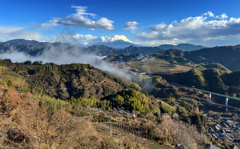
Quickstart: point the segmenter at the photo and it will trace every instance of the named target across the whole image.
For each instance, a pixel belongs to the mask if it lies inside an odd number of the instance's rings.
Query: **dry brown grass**
[[[106,149],[113,148],[120,148],[118,149],[127,148],[144,148],[145,144],[135,140],[131,135],[127,134],[123,136],[114,137],[110,138],[109,135],[105,135],[97,132],[90,121],[83,118],[74,116],[62,109],[54,109],[50,111],[45,109],[41,101],[33,98],[38,98],[37,96],[33,96],[29,94],[21,94],[12,89],[6,89],[0,86],[0,148],[26,148],[33,149],[31,148],[48,149],[70,149],[87,148],[85,149],[94,148]]]
[[[18,93],[11,89],[5,89],[0,87],[0,128],[0,148],[94,148],[95,146],[99,146],[102,140],[89,121],[82,119],[78,117],[75,117],[63,110],[58,110],[53,113],[47,113],[45,109],[39,105],[39,101],[31,99],[25,95]]]
[[[166,115],[162,117],[162,121],[160,125],[154,126],[147,126],[152,129],[150,129],[150,135],[152,135],[157,141],[158,139],[158,143],[163,144],[167,146],[170,144],[172,145],[181,144],[190,149],[196,149],[198,148],[198,144],[200,144],[206,140],[206,136],[198,132],[195,126],[187,124],[181,121],[173,120],[172,119],[170,116]]]

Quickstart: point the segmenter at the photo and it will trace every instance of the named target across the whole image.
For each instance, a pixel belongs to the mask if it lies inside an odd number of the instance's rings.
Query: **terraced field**
[[[125,63],[123,63],[127,66],[138,69],[138,71],[142,72],[151,73],[172,73],[185,72],[190,70],[194,67],[190,65],[184,65],[172,64],[164,60],[156,59],[148,59],[150,60],[140,61],[133,61]]]

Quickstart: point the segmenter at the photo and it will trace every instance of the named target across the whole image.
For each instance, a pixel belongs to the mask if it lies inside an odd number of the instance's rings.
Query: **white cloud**
[[[75,8],[77,12],[76,14],[79,15],[83,15],[87,16],[88,15],[94,17],[96,17],[96,14],[90,13],[86,13],[87,7],[85,6],[72,6],[72,8]]]
[[[95,18],[96,18],[97,15],[92,13],[87,13],[87,7],[81,6],[73,6],[71,7],[76,9],[76,13],[66,16],[68,17],[62,18],[54,18],[51,20],[45,23],[42,23],[41,26],[44,27],[51,27],[61,25],[69,26],[86,28],[91,30],[98,29],[107,30],[111,31],[115,30],[114,26],[111,24],[115,22],[104,17],[101,18],[95,21],[88,18],[89,16]]]
[[[59,24],[58,25],[59,20],[57,18],[53,18],[53,19],[45,23],[42,23],[41,26],[44,27],[49,27],[58,26]]]
[[[219,15],[215,17],[221,19],[225,19],[229,17],[224,13],[223,14],[219,16]]]
[[[4,38],[0,38],[0,42],[3,42],[8,41]]]
[[[0,37],[7,38],[16,38],[30,40],[39,40],[41,39],[41,35],[38,33],[34,31],[31,31],[21,27],[10,27],[0,26]]]
[[[137,28],[137,26],[139,23],[135,21],[131,21],[133,22],[128,22],[124,25],[123,26],[123,30],[136,30]]]
[[[95,37],[89,34],[87,35],[75,34],[77,35],[72,36],[75,38],[81,40],[92,40],[98,38],[96,37]]]
[[[240,36],[240,18],[231,18],[227,20],[226,19],[222,20],[217,20],[213,18],[208,18],[214,16],[209,12],[203,14],[202,16],[190,17],[183,19],[179,22],[175,21],[170,24],[165,26],[161,24],[150,26],[150,29],[154,31],[150,32],[147,33],[145,32],[138,34],[135,36],[143,40],[154,41],[167,41],[171,40],[174,41],[174,39],[179,39],[175,42],[179,42],[186,41],[184,42],[193,41],[204,41],[214,39],[214,40],[219,39],[219,41],[223,37],[229,37]],[[226,14],[222,14],[220,18],[226,18],[227,16]]]
[[[214,14],[210,11],[207,12],[203,14],[210,17],[214,17]]]
[[[165,28],[166,28],[167,25],[164,23],[160,24],[150,26],[150,29],[154,31],[159,31]]]
[[[159,33],[155,31],[154,31],[150,33],[146,33],[144,32],[142,33],[137,35],[137,37],[141,38],[142,39],[146,39],[150,40],[155,39],[158,37]]]

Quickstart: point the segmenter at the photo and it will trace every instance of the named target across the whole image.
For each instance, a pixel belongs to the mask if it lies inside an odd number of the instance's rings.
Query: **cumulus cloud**
[[[152,31],[154,32],[146,33],[144,32],[140,34],[137,34],[137,37],[142,39],[153,40],[158,38],[159,34],[157,31]]]
[[[88,15],[94,17],[96,17],[96,14],[90,13],[86,13],[87,9],[87,7],[85,6],[72,6],[72,8],[75,8],[77,12],[76,14],[79,15],[83,15],[87,16]]]
[[[92,35],[89,34],[87,35],[75,34],[77,35],[72,36],[76,39],[80,39],[78,40],[85,41],[94,40],[98,38],[99,37],[96,37]]]
[[[18,38],[30,40],[39,40],[41,39],[41,35],[39,33],[32,31],[26,29],[21,27],[8,27],[0,26],[0,37],[9,38]]]
[[[223,19],[227,19],[228,17],[224,12],[223,14],[219,16],[220,15],[216,16],[216,18]]]
[[[156,25],[150,26],[150,29],[154,31],[159,31],[165,28],[166,28],[167,25],[164,23],[160,24],[158,24]]]
[[[203,14],[210,17],[214,17],[214,14],[210,11],[207,12]]]
[[[135,21],[131,21],[133,22],[128,22],[124,25],[123,26],[123,30],[136,30],[137,28],[137,26],[139,23]]]
[[[161,24],[150,26],[150,29],[154,31],[150,32],[144,32],[140,34],[138,34],[135,36],[143,40],[148,40],[152,41],[155,40],[160,41],[164,41],[171,40],[172,41],[177,39],[179,43],[180,42],[184,41],[203,40],[220,39],[223,37],[228,37],[239,36],[240,34],[240,18],[238,18],[222,19],[228,17],[225,13],[219,16],[222,20],[212,18],[210,19],[213,15],[211,12],[207,12],[200,16],[193,17],[189,17],[185,19],[183,19],[179,22],[175,21],[168,25]]]
[[[69,26],[86,28],[92,30],[96,29],[107,30],[111,31],[115,30],[114,26],[111,24],[115,22],[104,17],[101,18],[97,20],[92,20],[88,18],[91,17],[94,19],[95,19],[97,15],[92,13],[87,13],[87,7],[81,6],[72,6],[72,8],[75,8],[76,12],[76,13],[66,16],[68,17],[62,18],[51,18],[53,19],[45,23],[39,24],[43,27],[51,27],[60,25]]]

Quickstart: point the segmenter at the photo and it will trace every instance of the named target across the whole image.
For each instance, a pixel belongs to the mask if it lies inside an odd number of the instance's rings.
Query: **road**
[[[235,107],[231,106],[227,106],[223,104],[213,103],[215,102],[204,101],[202,100],[199,102],[211,105],[220,106],[228,108],[232,108],[235,109],[240,110],[240,108]]]
[[[195,88],[191,88],[197,90],[197,91],[201,91],[201,92],[209,94],[218,96],[226,98],[240,101],[240,99],[238,98],[233,97],[221,94],[212,92],[199,89]]]

